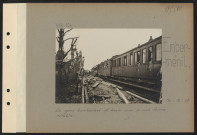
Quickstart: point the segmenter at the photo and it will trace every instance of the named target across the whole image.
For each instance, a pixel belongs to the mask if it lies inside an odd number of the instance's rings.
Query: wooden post
[[[84,104],[85,103],[84,98],[84,86],[82,86],[82,104]]]
[[[85,91],[85,95],[86,103],[90,102],[89,101],[88,93],[87,90],[87,86],[84,86],[85,88],[84,87]]]
[[[162,88],[161,86],[160,98],[159,99],[159,103],[162,104]]]
[[[84,98],[84,79],[82,79],[82,104],[84,104],[85,103]]]

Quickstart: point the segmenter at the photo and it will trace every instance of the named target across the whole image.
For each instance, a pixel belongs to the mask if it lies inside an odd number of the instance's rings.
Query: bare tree
[[[63,59],[64,59],[73,48],[78,38],[79,37],[76,37],[72,39],[71,46],[69,50],[65,53]]]
[[[58,30],[57,28],[59,36],[57,37],[56,38],[59,45],[59,50],[57,50],[64,54],[60,55],[61,56],[59,60],[63,60],[73,48],[73,46],[74,46],[76,42],[79,37],[73,37],[64,39],[64,38],[66,34],[67,33],[71,31],[72,29],[72,28],[68,30],[64,31],[66,30],[62,28],[59,28]],[[70,48],[65,54],[63,50],[64,43],[68,40],[72,40]]]

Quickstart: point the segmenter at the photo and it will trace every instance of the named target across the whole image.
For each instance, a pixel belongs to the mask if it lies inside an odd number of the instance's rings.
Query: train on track
[[[96,76],[107,77],[120,79],[127,80],[134,80],[137,82],[144,82],[152,84],[158,84],[159,81],[161,85],[162,73],[162,36],[160,36],[154,39],[153,40],[151,35],[149,41],[130,50],[119,55],[116,55],[111,58],[104,61],[92,68],[91,73]]]

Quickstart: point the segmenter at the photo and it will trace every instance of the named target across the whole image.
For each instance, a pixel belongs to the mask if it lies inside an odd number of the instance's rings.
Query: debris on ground
[[[98,103],[111,104],[122,104],[124,103],[120,98],[118,95],[118,94],[115,88],[112,84],[106,82],[102,79],[98,77],[88,76],[85,81],[88,83],[88,89],[89,103],[93,103],[100,104]]]
[[[137,98],[136,97],[129,94],[125,91],[121,91],[125,96],[131,104],[141,103],[145,103],[145,102]]]
[[[96,83],[93,84],[92,87],[95,88],[101,83],[96,82]]]
[[[123,103],[129,104],[130,104],[130,103],[122,92],[117,88],[115,89],[117,90],[119,97],[120,95],[120,98],[125,102]]]
[[[89,75],[91,76],[89,76],[85,78],[85,82],[88,84],[87,87],[88,95],[89,99],[89,103],[104,104],[121,104],[128,103],[126,104],[133,103],[144,103],[141,100],[127,93],[123,89],[123,88],[115,84],[105,81],[102,79],[98,77],[96,77]],[[117,90],[118,88],[118,92]]]
[[[101,78],[89,75],[83,78],[84,79],[84,83],[83,87],[85,87],[85,93],[84,97],[86,97],[86,103],[93,104],[123,104],[128,103],[132,104],[139,103],[143,103],[145,102],[141,100],[130,94],[128,94],[124,88],[110,82],[108,82],[105,78],[105,80]],[[80,90],[77,92],[76,90],[77,88],[75,84],[73,83],[69,84],[65,84],[65,85],[61,87],[57,87],[56,94],[56,103],[82,103],[82,91]]]

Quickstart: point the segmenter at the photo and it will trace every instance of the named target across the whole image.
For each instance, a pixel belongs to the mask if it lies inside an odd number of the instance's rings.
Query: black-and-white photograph
[[[56,31],[56,37],[54,37],[56,50],[55,54],[56,64],[56,80],[55,101],[56,103],[77,104],[156,104],[161,104],[162,102],[162,29],[130,29],[86,29],[57,27]]]

